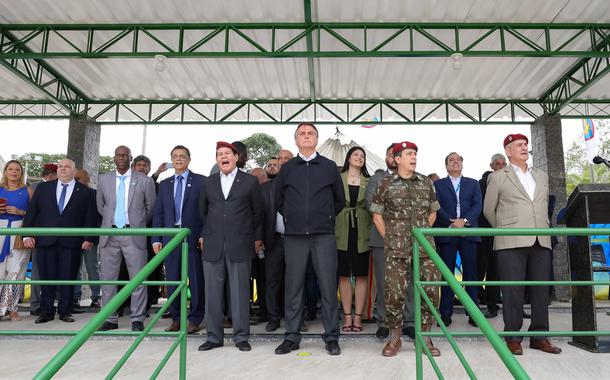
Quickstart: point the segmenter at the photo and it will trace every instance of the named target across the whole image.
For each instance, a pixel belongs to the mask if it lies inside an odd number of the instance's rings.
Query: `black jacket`
[[[344,190],[337,166],[334,162],[318,154],[315,158],[308,162],[304,160],[299,156],[294,157],[283,165],[276,180],[276,208],[283,216],[285,227],[285,235],[335,234],[335,217],[342,209],[345,204]]]
[[[263,236],[262,224],[263,220],[264,208],[260,187],[257,178],[253,176],[238,170],[226,200],[223,195],[219,173],[209,176],[203,183],[199,201],[200,216],[203,221],[203,228],[201,233],[204,243],[202,261],[213,262],[228,257],[233,261],[240,262],[251,260],[255,247],[255,240],[262,240]]]
[[[77,181],[71,196],[62,214],[59,213],[56,194],[57,180],[41,183],[37,186],[24,218],[23,227],[28,227],[95,228],[99,226],[94,191]],[[99,237],[67,236],[38,236],[35,243],[39,247],[47,247],[57,244],[62,247],[78,249],[85,240],[96,243]]]
[[[277,180],[274,178],[261,185],[261,190],[264,203],[264,217],[263,224],[264,238],[263,238],[265,249],[270,250],[275,246],[276,238],[276,233],[275,229],[276,225],[276,214],[275,197]]]

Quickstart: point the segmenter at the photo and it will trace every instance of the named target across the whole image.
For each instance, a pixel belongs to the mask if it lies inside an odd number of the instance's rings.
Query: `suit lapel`
[[[458,200],[456,194],[455,189],[453,186],[453,184],[450,177],[446,177],[442,179],[441,180],[443,185],[447,188],[450,195],[454,200],[457,203]]]
[[[172,210],[172,219],[175,214],[175,205],[174,207],[175,194],[174,189],[175,175],[173,175],[170,180],[167,184],[168,187],[169,185],[169,197],[170,203],[169,201],[171,212]]]
[[[78,182],[75,182],[74,188],[70,197],[68,201],[64,206],[64,213],[73,202],[74,199],[80,195],[81,188],[81,184],[77,181]]]
[[[543,177],[536,169],[532,168],[532,175],[536,183],[534,195],[534,200],[535,200],[540,196],[540,192],[543,186]]]
[[[507,175],[507,176],[514,186],[518,188],[521,193],[528,199],[529,199],[529,194],[528,196],[527,192],[521,183],[521,182],[514,171],[514,170],[511,166],[507,166],[504,170]]]
[[[193,174],[190,170],[188,175],[185,186],[186,186],[183,199],[182,200],[182,205],[186,204],[186,202],[190,194],[191,189],[193,180]],[[184,205],[183,208],[184,210]]]
[[[132,170],[129,183],[125,185],[128,186],[128,203],[126,206],[128,210],[132,202],[138,182],[138,179],[133,170]]]
[[[241,170],[238,169],[234,180],[230,189],[229,193],[227,197],[227,200],[231,198],[231,197],[237,190],[240,185],[240,183],[244,174]]]

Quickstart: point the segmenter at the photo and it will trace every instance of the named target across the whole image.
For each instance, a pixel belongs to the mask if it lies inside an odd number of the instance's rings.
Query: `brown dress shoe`
[[[164,332],[175,332],[180,331],[180,324],[177,322],[172,322],[172,324],[164,330],[166,331]]]
[[[511,340],[506,342],[507,344],[508,349],[514,354],[512,355],[522,355],[523,353],[522,347],[520,342],[518,341]]]
[[[402,345],[400,337],[401,337],[401,328],[390,329],[389,340],[384,347],[382,351],[382,355],[386,357],[391,357],[396,356]]]
[[[546,339],[542,339],[544,340],[536,340],[530,341],[530,348],[540,350],[547,353],[555,354],[559,354],[563,351],[561,349],[557,347],[550,343],[550,341]]]
[[[191,322],[188,322],[187,329],[187,333],[189,334],[193,334],[199,331],[200,331],[200,327],[197,325]]]

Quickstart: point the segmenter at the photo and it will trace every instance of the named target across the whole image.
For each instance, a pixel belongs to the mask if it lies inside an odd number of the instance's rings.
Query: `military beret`
[[[413,143],[408,141],[404,141],[399,143],[395,143],[392,148],[392,152],[394,156],[395,155],[406,149],[410,149],[415,151],[417,152],[418,151],[418,147]]]
[[[527,144],[528,143],[529,143],[528,139],[525,135],[521,134],[510,134],[504,139],[503,146],[505,147],[514,141],[521,140],[525,140]]]
[[[216,146],[216,150],[217,150],[224,147],[227,148],[231,149],[234,153],[234,154],[238,154],[238,150],[237,149],[233,144],[226,142],[222,141],[218,141]]]
[[[57,172],[58,167],[56,164],[52,163],[47,163],[43,165],[43,169],[47,171],[53,172]]]

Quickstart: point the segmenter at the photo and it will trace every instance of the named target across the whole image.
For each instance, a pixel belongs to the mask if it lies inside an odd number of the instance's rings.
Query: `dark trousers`
[[[283,238],[280,234],[276,234],[276,239],[275,244],[272,248],[265,251],[265,272],[266,288],[265,290],[266,304],[269,320],[278,321],[282,318],[283,312],[283,291],[285,266],[284,259],[284,249]]]
[[[55,245],[47,247],[37,247],[40,280],[75,280],[80,266],[80,261],[82,253],[81,249],[66,248]],[[59,292],[58,308],[57,312],[61,315],[69,315],[71,310],[74,296],[74,285],[43,285],[41,288],[41,315],[54,316],[55,312],[54,301],[56,297],[56,292]]]
[[[310,257],[317,275],[320,288],[322,304],[322,320],[325,332],[321,335],[325,342],[338,341],[339,335],[337,288],[337,264],[336,243],[334,234],[326,234],[324,235],[294,236],[286,236],[284,241],[286,270],[285,275],[286,282],[285,291],[285,312],[286,330],[285,339],[292,342],[299,343],[301,338],[300,327],[303,321],[303,297],[307,264]]]
[[[484,236],[478,247],[477,257],[478,279],[480,281],[498,281],[497,264],[497,254],[493,249],[494,236]],[[484,290],[485,294],[485,302],[489,310],[497,310],[500,299],[500,288],[496,286],[490,286],[486,285]],[[483,288],[479,287],[479,296]]]
[[[224,280],[228,281],[230,292],[231,315],[233,327],[233,338],[234,342],[248,341],[250,333],[249,318],[249,279],[251,268],[251,261],[235,262],[225,256],[214,262],[203,261],[203,266],[206,298],[205,307],[208,341],[214,343],[222,343],[224,338],[223,317],[223,303],[226,284]]]
[[[190,311],[187,318],[189,322],[198,325],[203,321],[205,308],[205,297],[204,286],[203,269],[201,253],[194,249],[188,252],[188,267],[189,287],[191,295],[190,304]],[[177,247],[166,259],[165,264],[167,281],[173,281],[180,280],[181,276],[181,247]],[[180,295],[170,305],[169,309],[172,315],[173,321],[179,322],[180,318]],[[175,292],[176,286],[169,285],[168,288],[168,298]]]
[[[316,273],[311,256],[307,263],[307,267],[305,277],[304,301],[305,311],[313,318],[315,318],[317,313],[317,307],[318,301],[320,297],[320,290]]]
[[[539,281],[546,281],[550,280],[551,260],[550,250],[541,246],[536,242],[533,246],[529,247],[501,250],[497,251],[498,274],[501,281],[522,281],[526,280]],[[523,322],[524,286],[502,286],[503,316],[505,326],[504,331],[518,331],[522,328]],[[532,286],[528,288],[531,305],[531,323],[528,331],[549,331],[548,304],[549,299],[548,286]],[[522,341],[523,337],[517,336],[506,337],[506,340]],[[533,337],[529,340],[547,339],[545,337]]]
[[[459,250],[461,259],[464,281],[475,281],[478,279],[477,264],[477,242],[472,241],[464,238],[453,238],[450,242],[437,244],[440,256],[453,274],[456,266],[457,251]],[[453,313],[453,305],[454,293],[449,286],[442,286],[441,291],[440,312],[442,316],[451,316]],[[476,286],[467,286],[466,290],[473,302],[477,303],[477,296],[478,290]]]

